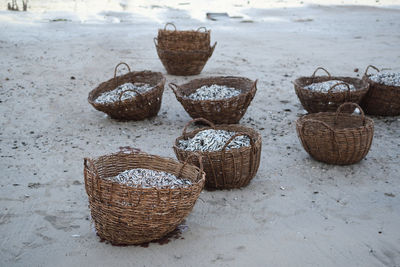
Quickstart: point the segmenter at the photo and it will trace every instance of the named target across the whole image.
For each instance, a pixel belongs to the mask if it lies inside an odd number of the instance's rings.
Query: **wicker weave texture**
[[[338,109],[336,113],[330,112],[325,112],[309,114],[302,117],[297,120],[296,125],[297,133],[305,150],[315,159],[329,164],[346,165],[357,163],[365,157],[369,151],[373,138],[374,128],[374,124],[373,120],[365,117],[363,111],[357,104],[348,102],[341,105]],[[342,110],[349,106],[355,108],[359,108],[361,112],[361,116],[346,113],[342,113]]]
[[[346,102],[351,102],[360,104],[365,95],[367,94],[369,87],[368,83],[362,80],[356,78],[331,76],[330,73],[323,68],[318,67],[310,77],[300,77],[294,81],[294,85],[295,91],[302,105],[306,111],[310,113],[325,112],[335,112],[340,105]],[[327,92],[318,92],[303,88],[313,83],[326,82],[324,81],[339,80],[346,84],[352,84],[356,88],[355,92],[350,90],[341,92],[333,92],[334,86]],[[314,76],[318,70],[324,70],[329,76]],[[353,110],[347,110],[351,112]]]
[[[88,101],[94,108],[107,114],[112,118],[120,120],[141,120],[156,116],[160,110],[165,83],[165,77],[159,72],[143,71],[135,72],[131,72],[129,66],[125,63],[121,62],[115,67],[114,78],[102,83],[88,94]],[[154,87],[153,89],[141,94],[136,91],[137,95],[136,97],[112,103],[96,103],[95,101],[98,96],[105,92],[114,90],[118,86],[128,82],[133,83],[139,82],[148,84]],[[116,76],[117,68],[123,64],[129,68],[129,73],[121,76]]]
[[[184,129],[182,135],[175,140],[175,144],[173,148],[178,160],[183,161],[189,159],[189,163],[199,166],[199,164],[193,157],[193,155],[201,155],[203,167],[206,174],[206,188],[211,189],[230,189],[243,187],[248,185],[251,180],[256,174],[260,163],[262,140],[260,134],[251,128],[237,125],[216,125],[202,118],[198,118],[189,122]],[[207,129],[213,129],[231,131],[238,133],[229,140],[221,151],[208,152],[196,151],[195,152],[182,150],[178,146],[179,140],[191,138],[199,132]],[[251,141],[251,147],[243,147],[236,149],[225,150],[226,147],[234,137],[240,135],[247,135]],[[206,127],[189,132],[186,132],[188,125],[200,121],[210,125],[210,127]]]
[[[205,173],[198,168],[186,163],[179,163],[173,160],[143,153],[121,153],[102,156],[93,160],[85,158],[84,165],[85,188],[88,195],[91,213],[97,233],[101,238],[107,240],[116,245],[137,244],[159,239],[175,229],[191,211],[205,183]],[[143,168],[167,172],[191,180],[193,184],[189,187],[172,189],[142,188],[135,188],[108,181],[102,178],[114,176],[123,171],[135,168]]]
[[[224,77],[211,77],[192,80],[188,83],[180,85],[176,85],[170,82],[169,86],[173,91],[177,99],[192,118],[203,118],[216,124],[237,124],[246,112],[257,91],[257,80],[253,81],[247,78],[241,77],[226,76]],[[193,100],[186,97],[191,94],[204,85],[209,86],[214,84],[223,85],[241,90],[241,95],[227,99],[219,100]]]
[[[379,69],[374,66],[369,65],[366,70],[363,79],[371,86],[367,94],[364,98],[361,105],[367,114],[371,115],[392,116],[396,116],[400,115],[400,86],[389,86],[377,83],[369,79],[368,69],[373,68],[379,72]]]

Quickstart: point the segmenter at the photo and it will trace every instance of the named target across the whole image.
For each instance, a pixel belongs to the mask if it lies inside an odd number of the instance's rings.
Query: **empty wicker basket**
[[[177,99],[192,118],[204,118],[216,124],[233,124],[238,123],[245,113],[256,93],[257,89],[256,85],[258,80],[254,81],[247,78],[241,77],[225,76],[227,77],[213,77],[197,79],[193,80],[186,84],[178,85],[171,83],[168,85],[173,91]],[[193,100],[188,98],[189,95],[193,93],[199,88],[205,85],[210,86],[215,84],[226,86],[241,90],[241,94],[235,97],[219,100]]]
[[[198,162],[193,157],[193,155],[201,155],[203,167],[206,174],[206,188],[211,189],[230,189],[243,187],[247,185],[256,174],[259,166],[260,161],[262,141],[259,133],[252,129],[247,127],[236,125],[216,125],[202,118],[198,118],[191,121],[187,124],[183,130],[182,136],[178,137],[173,148],[178,160],[185,161],[189,159],[189,163],[200,166]],[[199,151],[187,151],[179,148],[179,140],[191,138],[201,131],[208,129],[213,129],[237,132],[225,145],[220,151],[207,152]],[[227,146],[236,136],[244,135],[249,136],[251,145],[250,147],[243,147],[236,149],[225,150]],[[186,130],[190,124],[199,121],[207,124],[211,127],[206,127],[187,133]]]
[[[379,69],[371,65],[367,67],[363,79],[370,84],[370,88],[367,94],[364,98],[361,105],[364,109],[366,113],[372,115],[391,116],[395,116],[400,115],[400,86],[390,86],[382,84],[372,81],[369,77],[368,73],[368,69],[371,67],[379,72]]]
[[[205,183],[205,173],[195,166],[184,163],[179,163],[173,160],[143,153],[120,153],[108,155],[91,160],[85,157],[84,164],[85,188],[88,195],[91,214],[98,235],[103,239],[107,240],[116,245],[138,244],[158,239],[164,236],[175,229],[191,211]],[[103,179],[114,176],[123,171],[134,168],[143,168],[167,172],[191,180],[193,185],[186,187],[172,189],[144,188],[131,187]]]
[[[88,101],[94,108],[107,114],[112,118],[122,120],[141,120],[155,116],[156,116],[161,106],[162,98],[165,82],[165,77],[159,72],[143,71],[135,72],[131,72],[129,66],[125,63],[121,62],[115,67],[114,78],[102,83],[88,94]],[[136,96],[125,100],[121,100],[123,93],[119,96],[120,100],[112,103],[98,103],[95,101],[102,93],[116,89],[119,86],[127,82],[134,83],[143,83],[148,84],[153,87],[152,89],[143,93],[136,92]],[[122,64],[127,66],[129,73],[116,77],[117,69]],[[124,92],[131,91],[133,90],[127,90]]]
[[[295,91],[302,105],[306,111],[310,113],[325,112],[334,112],[342,104],[346,102],[351,102],[359,104],[368,91],[369,86],[367,82],[356,78],[331,76],[329,72],[322,67],[318,67],[310,77],[300,77],[294,81],[294,85]],[[305,87],[313,83],[326,82],[324,81],[339,80],[343,82],[335,85],[327,92],[320,92],[307,89]],[[334,92],[333,88],[340,84],[344,84],[348,86],[348,91]],[[318,70],[324,70],[329,76],[314,76]],[[349,83],[355,87],[356,91],[350,91]]]
[[[212,55],[216,45],[216,42],[211,48],[210,43],[210,31],[202,27],[195,31],[177,31],[175,25],[168,23],[163,30],[161,28],[158,33],[158,38],[154,38],[154,40],[158,55],[162,63],[169,74],[174,75],[188,76],[189,75],[196,75],[200,73],[209,59]],[[166,28],[168,24],[174,25],[174,30],[167,30]]]
[[[345,103],[340,106],[336,112],[324,112],[305,115],[297,120],[296,125],[297,133],[305,150],[315,159],[329,164],[346,165],[357,163],[366,156],[370,148],[372,142],[374,130],[374,124],[373,120],[366,118],[361,108],[356,103]],[[346,113],[342,113],[342,110],[349,106],[360,109],[361,116]]]

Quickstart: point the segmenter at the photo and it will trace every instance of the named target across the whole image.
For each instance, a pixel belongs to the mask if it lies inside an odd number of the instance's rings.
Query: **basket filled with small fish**
[[[211,77],[192,80],[186,84],[178,85],[170,82],[169,86],[173,91],[177,99],[192,118],[204,118],[216,124],[234,124],[239,122],[247,110],[257,91],[257,80],[253,81],[247,78],[242,77],[224,76],[218,77]]]
[[[141,152],[120,152],[92,159],[84,158],[84,171],[85,187],[89,201],[89,205],[97,234],[101,239],[106,240],[115,245],[126,245],[139,244],[159,239],[171,232],[178,226],[191,211],[204,186],[205,180],[205,174],[201,169],[186,162],[180,163],[172,159],[165,158]],[[202,161],[196,156],[197,161]]]
[[[237,125],[215,125],[211,122],[203,118],[198,118],[189,122],[184,128],[181,136],[176,139],[173,148],[178,160],[183,161],[187,160],[198,167],[200,163],[195,160],[194,155],[200,155],[203,168],[206,174],[206,188],[211,189],[230,189],[243,187],[248,185],[252,178],[256,175],[260,161],[262,141],[261,136],[258,132],[248,127]],[[187,133],[187,129],[191,123],[200,122],[210,125]]]
[[[112,118],[122,120],[141,120],[155,116],[156,116],[161,106],[163,91],[164,91],[165,79],[163,75],[159,72],[145,71],[131,72],[129,66],[125,63],[121,62],[115,67],[114,74],[114,78],[102,83],[88,94],[88,101],[94,108],[107,114]],[[124,65],[128,68],[129,72],[121,76],[117,76],[117,70],[120,65]]]
[[[356,163],[360,161],[366,156],[370,149],[372,143],[374,131],[374,123],[372,119],[365,117],[364,113],[360,106],[354,103],[348,102],[340,105],[336,112],[324,112],[308,114],[300,118],[296,122],[296,128],[298,136],[305,150],[316,160],[330,164],[341,165],[348,165]],[[349,105],[353,109],[358,109],[361,115],[354,115],[342,111],[350,110]]]
[[[390,116],[396,116],[400,115],[400,72],[382,72],[374,66],[371,65],[367,67],[363,79],[370,84],[370,88],[367,94],[363,100],[361,105],[367,114],[373,115]],[[377,73],[373,74],[368,74],[368,69],[370,68],[376,69]]]
[[[157,50],[157,53],[163,65],[168,73],[172,75],[178,75],[183,76],[196,75],[200,73],[209,59],[212,55],[215,49],[216,43],[212,46],[210,44],[210,31],[203,27],[201,27],[195,31],[177,31],[175,25],[171,23],[167,23],[164,28],[159,30],[157,38],[154,38],[154,42]],[[168,30],[166,26],[171,25],[175,28],[172,30]]]
[[[359,104],[368,91],[369,86],[368,83],[360,79],[349,77],[345,77],[331,76],[327,70],[319,66],[310,77],[300,77],[294,81],[294,85],[295,91],[303,107],[308,113],[327,112],[334,112],[342,104],[346,102],[351,102]],[[317,70],[322,70],[326,72],[328,76],[316,76]],[[345,110],[345,112],[353,112],[353,110]],[[354,108],[349,106],[348,106],[345,108]]]

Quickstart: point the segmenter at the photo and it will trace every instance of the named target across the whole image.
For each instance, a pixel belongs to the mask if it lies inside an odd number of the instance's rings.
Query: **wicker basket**
[[[176,26],[172,23],[167,23],[163,29],[159,29],[157,39],[159,48],[164,50],[181,51],[188,51],[193,50],[197,51],[208,50],[210,46],[210,35],[211,31],[206,29],[205,27],[201,27],[194,31],[177,31]],[[167,27],[169,25],[173,26],[174,30],[168,30]]]
[[[88,195],[91,214],[98,235],[103,239],[107,240],[116,245],[140,244],[161,238],[176,228],[191,211],[205,183],[205,173],[197,167],[184,163],[179,163],[171,159],[150,155],[142,152],[136,153],[120,153],[103,156],[92,160],[85,158],[84,165],[85,188]],[[137,188],[123,185],[103,179],[107,177],[115,176],[121,172],[132,168],[144,168],[167,172],[191,180],[193,184],[188,187],[172,189],[142,188]]]
[[[400,115],[400,86],[389,86],[382,84],[377,83],[369,79],[368,70],[371,67],[379,72],[379,69],[374,66],[369,65],[366,70],[363,79],[370,84],[370,88],[367,94],[364,98],[361,105],[364,109],[366,113],[372,115],[391,116],[395,116]]]
[[[363,159],[367,154],[370,148],[372,142],[374,129],[374,124],[373,120],[365,117],[363,111],[357,104],[348,102],[341,105],[335,113],[331,112],[316,113],[306,115],[298,119],[296,123],[297,133],[305,150],[315,159],[330,164],[343,165],[347,165],[356,163]],[[344,113],[341,111],[348,106],[356,107],[361,111],[361,116]]]
[[[122,120],[141,120],[155,116],[156,116],[161,106],[162,98],[165,82],[165,77],[159,72],[144,71],[136,72],[131,72],[129,66],[125,63],[121,62],[115,67],[114,78],[102,83],[96,88],[89,93],[88,101],[94,108],[107,114],[112,118]],[[149,84],[154,87],[150,90],[144,93],[135,92],[137,93],[136,97],[131,98],[121,101],[122,92],[120,96],[120,101],[112,103],[96,103],[95,101],[102,93],[113,90],[117,87],[128,82],[134,83],[139,82]],[[117,69],[122,64],[128,66],[129,73],[116,77]],[[126,90],[130,92],[134,90]]]
[[[182,161],[189,160],[189,163],[199,166],[201,165],[191,157],[194,155],[200,154],[206,177],[206,188],[211,189],[230,189],[243,187],[247,185],[256,174],[259,166],[260,161],[262,141],[259,133],[252,129],[247,127],[236,125],[221,125],[215,126],[213,123],[202,118],[198,118],[191,121],[186,125],[181,136],[176,139],[175,144],[173,148],[178,160]],[[237,133],[225,144],[222,150],[210,152],[194,151],[186,151],[179,148],[178,145],[179,140],[191,138],[199,132],[207,129],[212,129],[232,131]],[[231,149],[226,152],[226,148],[235,136],[245,135],[249,137],[251,145],[250,147],[242,147],[238,149]],[[210,125],[210,127],[201,128],[188,133],[185,131],[191,123],[200,121]]]
[[[337,77],[331,76],[327,70],[319,66],[314,72],[311,77],[300,77],[294,81],[294,85],[295,91],[302,105],[308,113],[327,112],[334,112],[342,103],[351,102],[359,104],[368,91],[369,86],[367,82],[356,78],[346,77]],[[343,81],[343,83],[339,83],[331,87],[328,92],[318,92],[303,88],[313,83],[326,82],[324,81],[337,80]],[[348,91],[338,92],[331,91],[339,84],[344,84],[348,86]],[[329,76],[314,76],[318,70],[324,70]],[[351,92],[348,84],[352,84],[356,90]],[[345,112],[351,112],[354,110],[348,110]]]
[[[192,118],[204,118],[216,124],[234,124],[238,123],[245,113],[256,93],[257,89],[256,85],[258,80],[254,81],[247,78],[239,77],[231,77],[228,76],[224,77],[213,77],[197,79],[193,80],[188,83],[181,85],[170,83],[169,86],[173,91],[177,99]],[[209,86],[214,84],[227,86],[242,90],[241,94],[233,98],[218,100],[192,100],[187,97],[201,87],[205,85]]]

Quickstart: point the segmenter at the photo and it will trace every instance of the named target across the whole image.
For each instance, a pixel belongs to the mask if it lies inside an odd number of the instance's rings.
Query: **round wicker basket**
[[[88,195],[91,214],[98,235],[103,239],[107,240],[116,245],[138,244],[158,239],[173,231],[191,211],[203,188],[205,181],[205,174],[201,169],[186,163],[179,163],[171,159],[147,154],[142,152],[130,153],[121,152],[92,159],[85,158],[84,165],[85,188]],[[132,187],[105,180],[104,178],[114,176],[126,170],[134,168],[142,168],[167,172],[191,180],[193,185],[180,188],[168,189]]]
[[[200,155],[202,159],[202,163],[206,177],[206,188],[211,189],[230,189],[243,187],[248,185],[252,178],[256,175],[260,162],[261,150],[262,142],[261,135],[253,129],[247,127],[236,125],[215,125],[211,122],[202,118],[191,120],[184,128],[181,136],[176,139],[173,148],[178,160],[183,161],[187,160],[193,165],[200,166],[198,162],[193,159],[193,155]],[[191,138],[199,132],[208,129],[213,129],[231,131],[236,133],[225,145],[220,151],[207,152],[199,151],[187,151],[178,147],[179,140]],[[249,136],[251,145],[250,147],[242,147],[238,149],[234,149],[226,150],[227,145],[236,137],[242,135]],[[201,121],[211,126],[206,127],[189,132],[186,132],[188,126],[193,123]]]
[[[373,138],[374,128],[374,124],[373,120],[365,117],[363,111],[357,104],[348,102],[341,105],[336,112],[324,112],[305,115],[297,120],[296,125],[297,133],[305,150],[315,159],[329,164],[346,165],[357,163],[365,157],[369,151]],[[361,116],[346,113],[342,113],[342,110],[349,106],[360,109]]]

